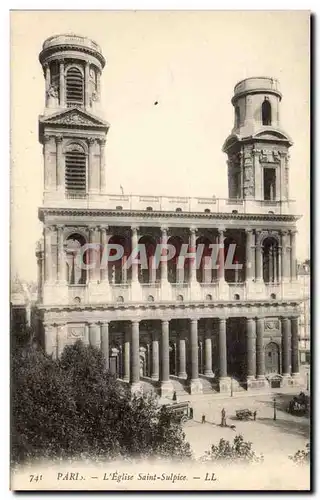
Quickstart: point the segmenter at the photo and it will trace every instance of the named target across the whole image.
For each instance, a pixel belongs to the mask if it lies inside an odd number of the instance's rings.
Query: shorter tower
[[[228,186],[230,199],[239,199],[272,202],[288,201],[289,197],[288,180],[288,151],[292,143],[289,137],[280,127],[280,105],[282,97],[277,80],[267,77],[253,77],[241,81],[235,86],[232,101],[234,108],[234,126],[231,133],[223,145],[223,150],[228,156]]]

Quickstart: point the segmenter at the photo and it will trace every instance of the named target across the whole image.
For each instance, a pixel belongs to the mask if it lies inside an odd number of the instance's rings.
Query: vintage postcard
[[[305,490],[310,490],[310,294],[309,215],[310,137],[310,12],[299,11],[11,11],[11,19],[11,399],[11,490]]]

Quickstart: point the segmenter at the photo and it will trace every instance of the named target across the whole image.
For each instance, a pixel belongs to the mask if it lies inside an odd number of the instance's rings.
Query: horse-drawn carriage
[[[189,405],[189,401],[185,401],[181,402],[176,402],[168,404],[164,406],[169,409],[175,413],[182,423],[183,423],[193,418],[193,410]]]
[[[310,405],[310,400],[309,396],[302,392],[297,396],[293,397],[293,398],[289,403],[287,410],[290,414],[295,415],[301,416],[305,415],[309,413]]]
[[[256,414],[257,413],[248,409],[242,409],[236,411],[236,417],[240,420],[246,420],[255,419]]]

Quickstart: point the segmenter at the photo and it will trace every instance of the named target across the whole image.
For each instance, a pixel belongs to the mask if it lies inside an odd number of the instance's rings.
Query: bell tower
[[[44,205],[63,205],[65,200],[70,199],[84,198],[90,195],[97,195],[105,193],[106,188],[104,154],[106,138],[109,126],[101,117],[101,91],[100,80],[105,61],[100,48],[95,42],[85,37],[73,35],[56,35],[49,38],[44,42],[39,58],[43,70],[45,81],[45,104],[44,113],[39,118],[39,140],[43,145],[44,167]]]
[[[269,77],[253,77],[241,81],[234,87],[234,95],[231,101],[234,107],[234,126],[222,149],[228,156],[228,190],[230,199],[238,199],[267,202],[275,202],[288,201],[289,197],[288,174],[289,167],[288,162],[289,156],[288,151],[293,142],[281,128],[280,123],[280,106],[282,97],[277,80]]]

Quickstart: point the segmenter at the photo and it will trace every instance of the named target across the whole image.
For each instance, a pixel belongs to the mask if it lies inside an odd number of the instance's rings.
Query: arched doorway
[[[170,375],[176,375],[176,348],[175,344],[170,342],[169,347],[169,371]]]
[[[279,364],[280,359],[279,346],[274,342],[270,342],[265,348],[265,370],[266,374],[279,373],[280,371],[280,362]]]

